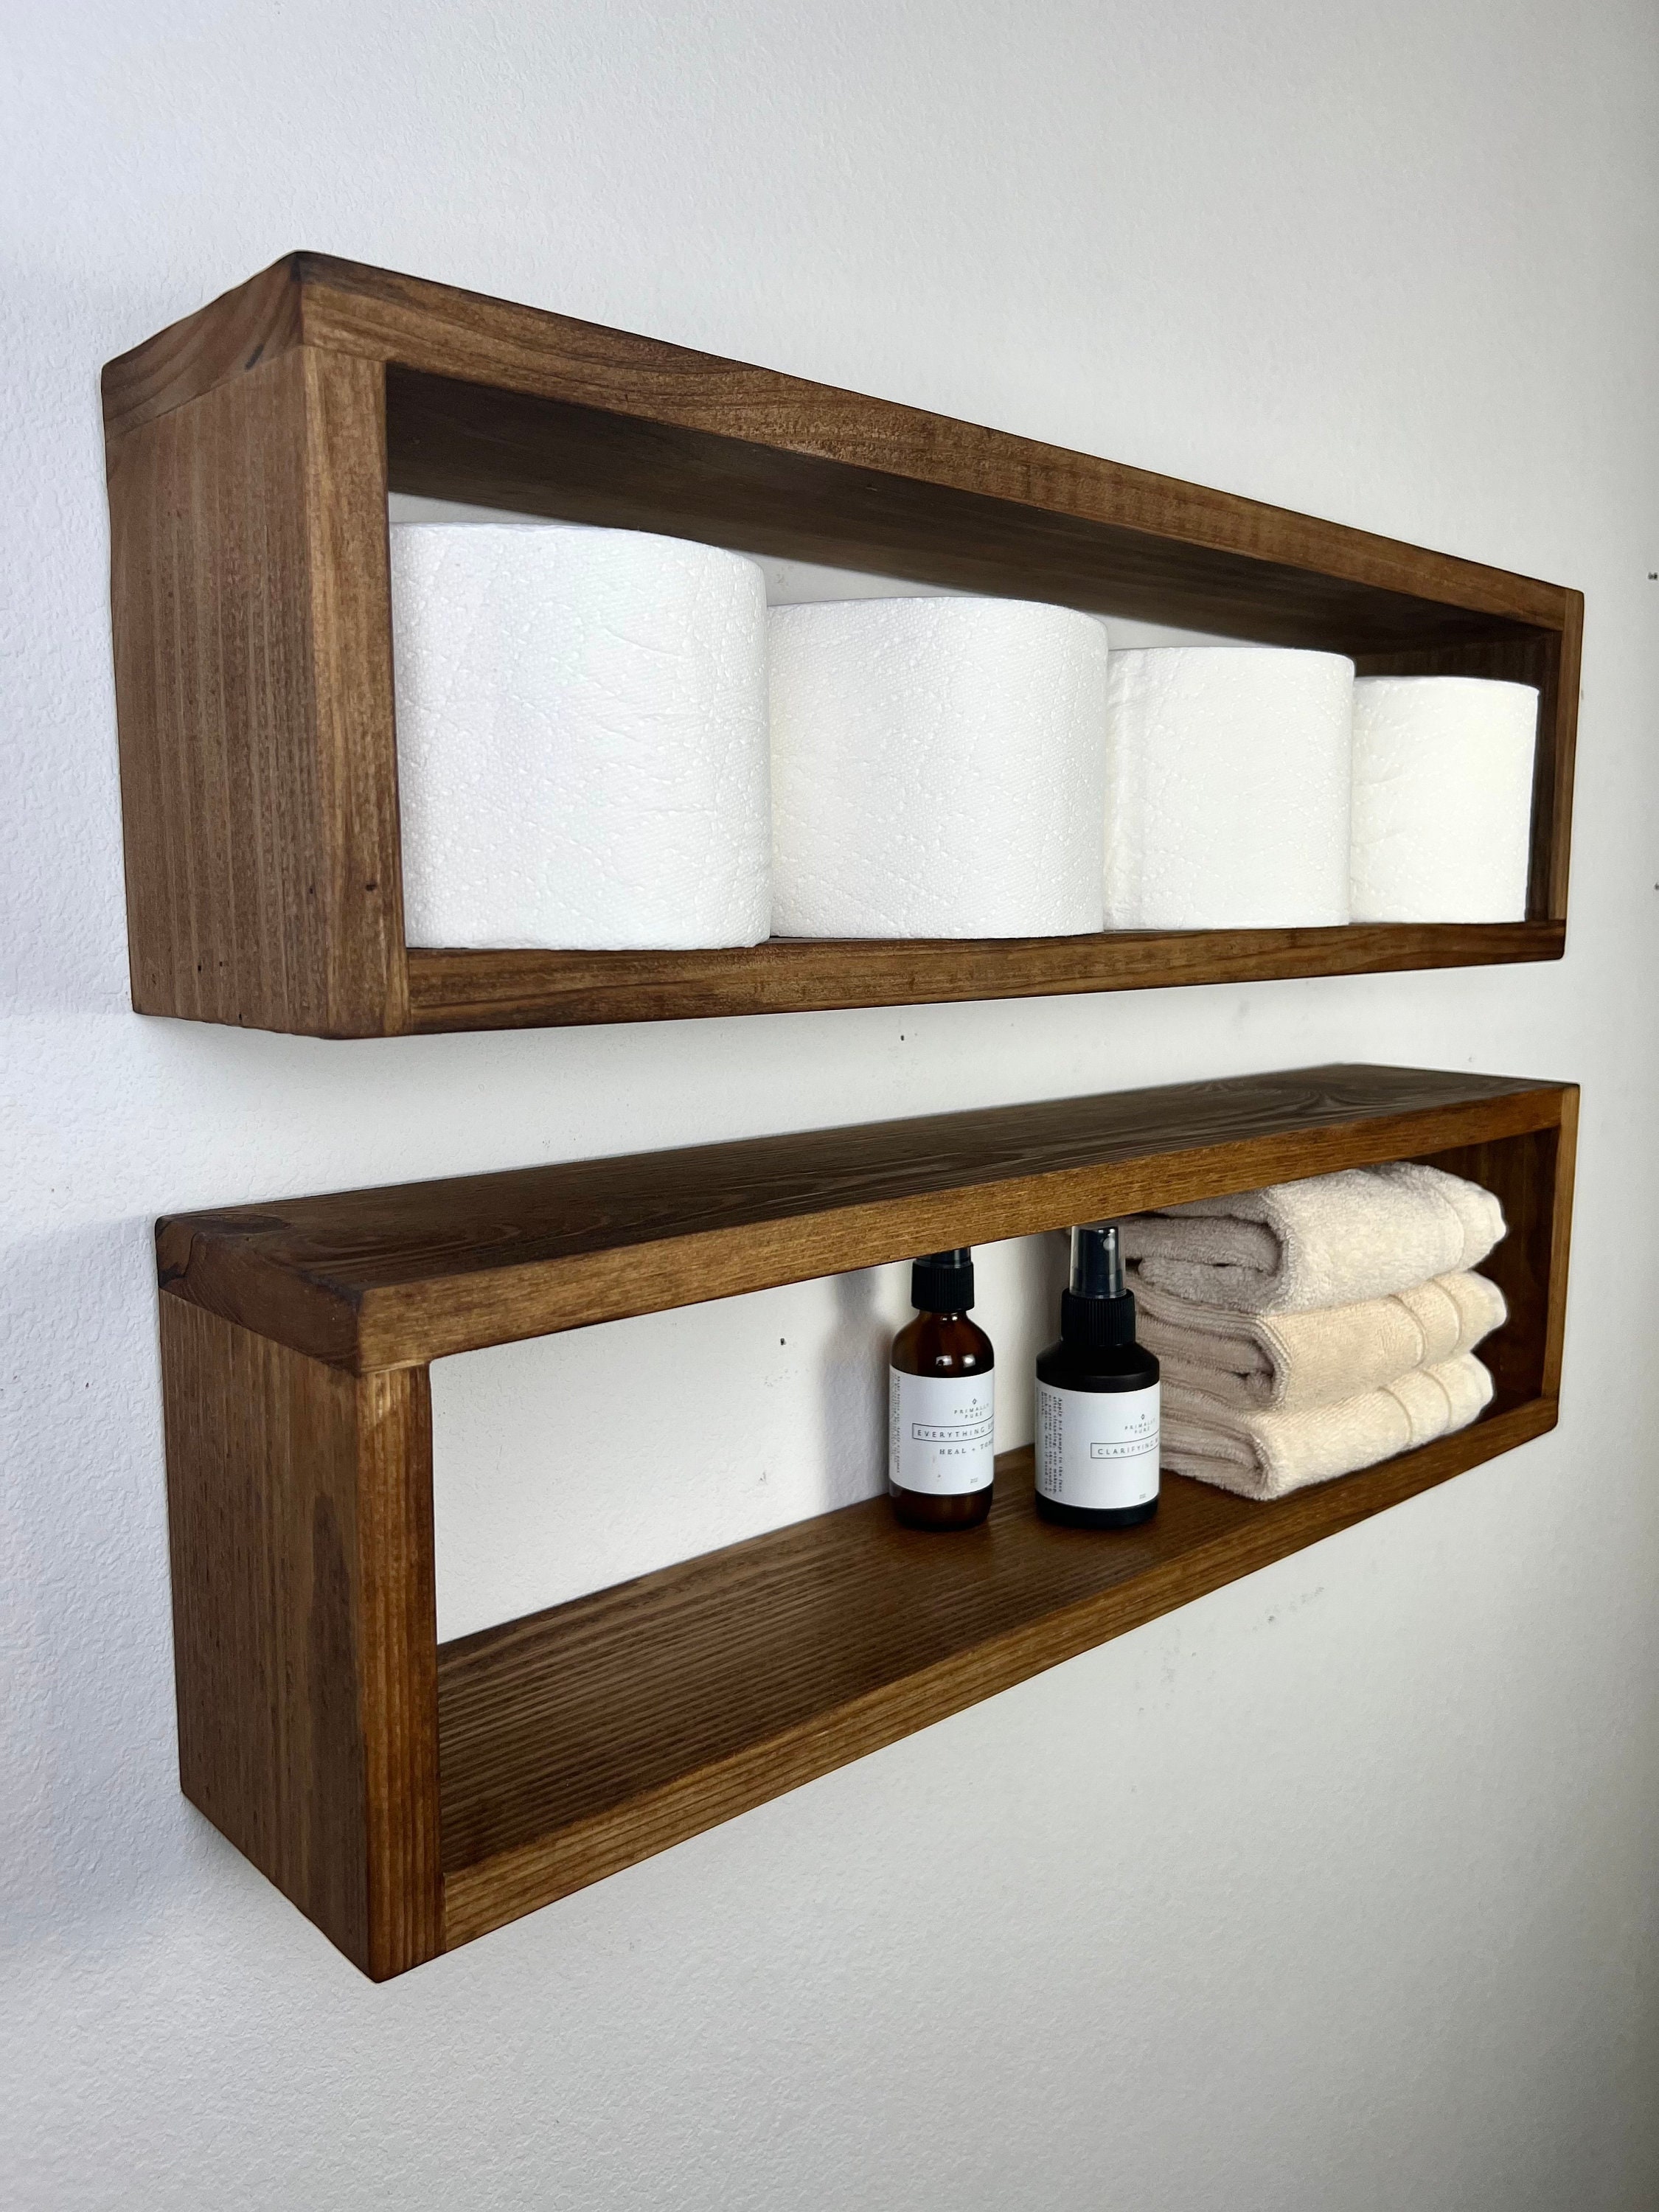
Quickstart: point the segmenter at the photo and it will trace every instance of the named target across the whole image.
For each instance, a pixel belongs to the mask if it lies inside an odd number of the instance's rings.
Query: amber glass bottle
[[[890,1372],[890,1494],[898,1520],[910,1527],[939,1531],[970,1528],[985,1521],[992,1503],[994,1441],[994,1356],[990,1339],[967,1316],[975,1302],[971,1249],[958,1248],[924,1256],[913,1264],[911,1297],[918,1315],[893,1340]]]

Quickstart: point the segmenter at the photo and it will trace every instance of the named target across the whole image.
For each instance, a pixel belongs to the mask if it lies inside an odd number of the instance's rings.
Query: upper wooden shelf
[[[140,1011],[339,1036],[1015,996],[1557,957],[1563,950],[1582,598],[1574,591],[984,428],[325,256],[297,253],[106,367],[104,393],[133,1005]],[[773,943],[749,951],[661,954],[465,951],[405,945],[398,843],[386,510],[391,490],[703,539],[744,549],[1240,637],[1345,652],[1365,672],[1483,673],[1536,684],[1541,695],[1528,921],[1510,925],[1140,933],[988,942]]]
[[[1568,1085],[1465,1074],[1350,1066],[967,1113],[173,1217],[158,1228],[181,1783],[191,1798],[366,1972],[393,1974],[1543,1432],[1557,1418],[1577,1094]],[[1496,1192],[1510,1231],[1483,1266],[1505,1292],[1509,1321],[1482,1348],[1497,1393],[1480,1423],[1359,1474],[1261,1507],[1170,1477],[1155,1522],[1120,1536],[1048,1528],[1031,1510],[1029,1453],[1000,1466],[998,1504],[985,1529],[933,1539],[897,1528],[884,1502],[848,1508],[441,1647],[436,1643],[428,1360],[471,1347],[1284,1179],[1402,1157],[1430,1159]]]

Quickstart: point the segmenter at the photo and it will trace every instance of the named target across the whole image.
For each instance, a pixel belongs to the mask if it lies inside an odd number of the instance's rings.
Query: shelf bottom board
[[[1548,1430],[1557,1419],[1553,1398],[1498,1402],[1469,1430],[1267,1506],[1166,1474],[1158,1515],[1139,1528],[1104,1534],[1051,1528],[1034,1513],[1030,1449],[999,1460],[996,1505],[980,1530],[936,1536],[900,1528],[883,1498],[844,1509],[440,1647],[439,1679],[446,1948],[453,1948],[1186,1603]]]
[[[1358,924],[1337,927],[1120,933],[1057,938],[974,940],[769,940],[755,947],[701,951],[605,952],[410,948],[410,1024],[415,1032],[618,1022],[1046,995],[1559,959],[1565,950],[1565,922],[1543,920],[1498,924]]]

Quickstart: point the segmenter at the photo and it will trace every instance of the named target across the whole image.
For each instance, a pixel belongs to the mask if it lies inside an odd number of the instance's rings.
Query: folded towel
[[[1141,1280],[1136,1285],[1139,1340],[1161,1361],[1165,1383],[1182,1382],[1242,1411],[1289,1411],[1328,1405],[1388,1384],[1418,1368],[1433,1366],[1472,1349],[1507,1318],[1504,1294],[1494,1282],[1477,1273],[1460,1271],[1382,1298],[1278,1316],[1253,1315],[1178,1297]]]
[[[1122,1224],[1122,1249],[1146,1283],[1203,1303],[1253,1313],[1296,1312],[1387,1296],[1450,1272],[1474,1267],[1505,1233],[1498,1200],[1478,1185],[1428,1166],[1398,1163],[1348,1170],[1131,1218]]]
[[[1246,1413],[1205,1394],[1166,1381],[1163,1387],[1161,1455],[1163,1467],[1262,1502],[1368,1466],[1462,1428],[1474,1421],[1492,1397],[1492,1378],[1477,1358],[1466,1354],[1403,1376],[1390,1384],[1330,1405],[1294,1412]]]

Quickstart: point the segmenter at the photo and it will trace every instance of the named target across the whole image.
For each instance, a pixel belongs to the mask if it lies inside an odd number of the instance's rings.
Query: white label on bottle
[[[1038,1380],[1037,1386],[1037,1490],[1045,1498],[1085,1510],[1118,1510],[1144,1504],[1158,1495],[1160,1388],[1157,1382],[1135,1390],[1106,1393],[1064,1389]]]
[[[927,1495],[965,1494],[991,1486],[994,1475],[994,1369],[960,1378],[912,1375],[890,1367],[890,1479],[897,1487]]]

